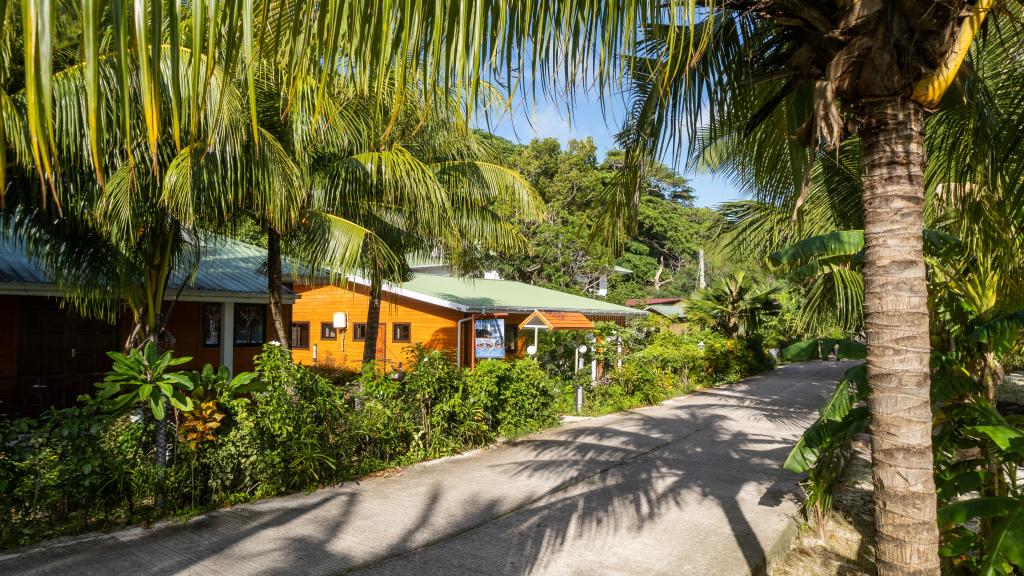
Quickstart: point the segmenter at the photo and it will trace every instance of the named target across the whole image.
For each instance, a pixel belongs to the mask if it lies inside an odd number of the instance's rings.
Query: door
[[[387,358],[387,342],[389,335],[387,332],[387,323],[380,323],[378,326],[378,330],[376,342],[376,357],[379,362],[386,364]]]

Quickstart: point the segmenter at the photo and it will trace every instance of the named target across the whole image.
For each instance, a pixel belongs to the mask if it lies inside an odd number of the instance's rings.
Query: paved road
[[[779,468],[789,449],[848,365],[816,362],[791,365],[729,387],[671,400],[662,405],[578,422],[496,448],[408,468],[400,474],[211,513],[184,523],[145,531],[135,529],[63,546],[38,549],[0,560],[0,574],[9,575],[225,575],[372,574],[376,575],[541,574],[747,574],[764,570],[765,558],[778,553],[797,513],[797,477]]]

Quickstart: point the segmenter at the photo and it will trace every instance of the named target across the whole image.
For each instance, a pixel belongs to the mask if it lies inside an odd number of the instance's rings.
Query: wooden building
[[[130,318],[126,315],[115,323],[83,318],[68,307],[61,292],[15,240],[0,242],[0,313],[6,329],[0,332],[0,417],[21,413],[35,413],[50,406],[71,405],[79,394],[95,391],[94,384],[110,369],[111,361],[105,352],[122,348],[130,330]],[[178,297],[168,319],[167,329],[174,338],[174,354],[194,358],[185,368],[198,368],[205,364],[226,365],[236,371],[253,369],[253,358],[273,333],[267,311],[267,281],[262,269],[266,256],[262,249],[232,240],[219,239],[203,248],[197,271],[193,279],[183,270],[172,275],[168,298]],[[286,316],[297,296],[286,290]]]
[[[410,348],[417,344],[454,353],[461,365],[472,366],[478,359],[521,357],[539,329],[588,329],[597,320],[623,321],[647,312],[518,282],[495,279],[471,279],[448,276],[448,268],[433,260],[412,263],[413,279],[401,285],[386,284],[378,331],[377,359],[392,369],[408,362]],[[0,317],[5,318],[7,330],[0,331],[0,417],[39,412],[47,407],[72,405],[79,394],[95,391],[94,385],[112,365],[105,352],[122,349],[131,327],[127,316],[114,323],[83,318],[68,307],[60,290],[14,240],[0,241]],[[253,369],[253,359],[265,342],[275,339],[267,308],[266,253],[262,248],[218,237],[202,248],[197,269],[174,271],[167,297],[175,299],[167,327],[174,339],[174,354],[193,358],[184,368],[199,368],[205,363],[228,366],[234,372]],[[307,283],[286,275],[285,308],[294,360],[301,364],[328,363],[358,371],[365,343],[368,299],[367,281],[354,275],[340,285]],[[529,318],[532,322],[521,335],[521,325]]]
[[[454,353],[461,365],[470,366],[480,357],[504,358],[521,356],[533,339],[533,331],[521,331],[520,325],[536,311],[548,312],[548,329],[585,329],[595,321],[620,321],[642,315],[646,312],[593,299],[512,281],[453,277],[440,273],[417,273],[411,280],[400,285],[385,284],[376,345],[378,360],[393,368],[408,362],[410,347],[417,344]],[[314,284],[310,285],[294,284],[293,289],[300,297],[292,309],[292,348],[295,361],[303,364],[328,363],[355,370],[361,365],[364,349],[368,302],[368,283],[360,277],[351,277],[342,285]]]

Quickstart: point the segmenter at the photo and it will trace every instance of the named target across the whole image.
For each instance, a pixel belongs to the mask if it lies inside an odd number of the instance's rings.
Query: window
[[[332,323],[321,323],[321,340],[337,340],[337,331]]]
[[[353,341],[365,341],[366,337],[366,323],[354,323],[353,326]]]
[[[259,346],[265,343],[265,329],[266,309],[264,305],[239,304],[235,306],[234,341],[235,346]]]
[[[202,306],[202,341],[204,347],[218,347],[221,343],[222,317],[222,312],[223,306],[219,303],[204,303]]]
[[[291,324],[291,344],[294,349],[309,349],[310,330],[310,326],[308,322],[300,322]]]
[[[393,327],[392,342],[411,342],[411,323],[394,323]]]
[[[505,323],[504,338],[506,350],[510,352],[514,352],[517,350],[518,330],[518,326],[511,323]]]

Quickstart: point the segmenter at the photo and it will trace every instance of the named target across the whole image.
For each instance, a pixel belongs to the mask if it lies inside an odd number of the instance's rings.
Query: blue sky
[[[506,114],[499,119],[492,116],[490,128],[494,133],[515,142],[527,143],[534,138],[554,137],[564,145],[571,139],[592,138],[599,149],[599,160],[608,149],[614,147],[613,135],[617,131],[623,115],[624,105],[620,98],[609,98],[605,111],[608,115],[607,123],[599,102],[595,99],[588,100],[586,94],[577,93],[576,105],[570,118],[564,106],[560,108],[548,101],[540,98],[532,105],[521,98],[516,98],[512,115]],[[739,195],[733,185],[725,179],[702,174],[687,173],[680,170],[690,181],[697,194],[695,205],[713,207],[722,202],[738,199]],[[482,128],[486,128],[485,123],[478,115],[476,123]]]

